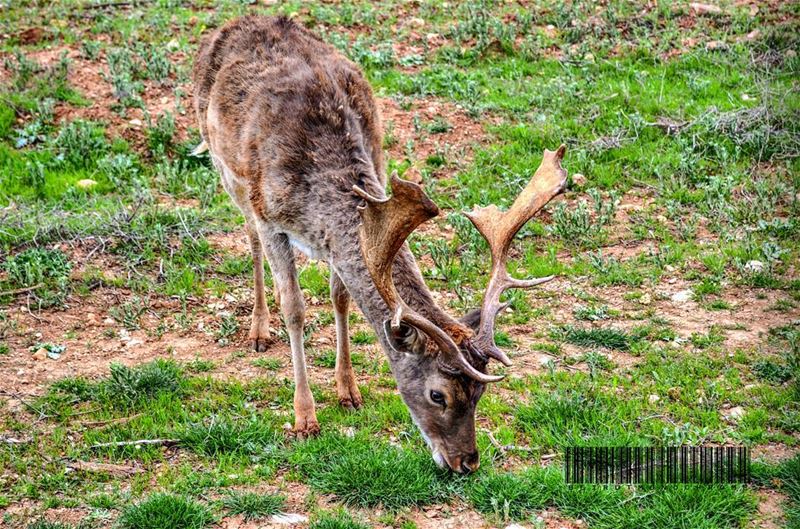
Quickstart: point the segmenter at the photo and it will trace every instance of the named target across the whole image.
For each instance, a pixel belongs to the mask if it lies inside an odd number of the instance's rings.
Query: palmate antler
[[[473,343],[483,354],[498,360],[508,367],[512,361],[497,347],[494,340],[494,327],[497,314],[505,306],[499,302],[502,293],[509,288],[529,288],[551,280],[553,276],[524,280],[514,278],[509,275],[506,266],[511,241],[524,224],[552,199],[563,191],[566,181],[567,173],[560,164],[565,152],[565,146],[561,145],[556,151],[545,150],[543,160],[534,175],[508,211],[502,212],[494,205],[475,209],[465,214],[489,243],[492,260],[492,271],[481,308],[481,319],[478,333]]]
[[[378,291],[393,313],[391,324],[395,329],[403,322],[424,332],[439,347],[442,365],[456,368],[466,375],[482,383],[496,382],[504,377],[482,373],[469,362],[450,336],[441,328],[407,306],[397,292],[392,279],[392,265],[395,257],[409,235],[422,223],[439,214],[439,209],[417,184],[402,180],[394,173],[391,178],[392,197],[385,199],[377,198],[355,185],[352,190],[366,201],[366,205],[359,208],[362,220],[360,231],[361,247],[366,265]],[[556,152],[545,150],[544,159],[532,179],[507,212],[502,213],[494,205],[476,209],[466,215],[488,241],[492,252],[492,275],[483,301],[479,333],[471,345],[482,354],[496,359],[509,366],[511,360],[494,344],[494,320],[501,306],[498,299],[507,288],[530,288],[553,278],[549,277],[530,280],[520,280],[510,277],[506,270],[506,260],[511,241],[522,226],[539,210],[563,189],[566,179],[566,171],[559,166],[565,150],[563,145]]]
[[[352,190],[368,203],[359,209],[363,221],[360,230],[361,246],[366,265],[378,291],[394,315],[391,322],[392,328],[398,328],[401,322],[415,327],[426,334],[439,348],[445,364],[456,368],[468,376],[483,383],[494,382],[503,378],[482,373],[472,366],[449,335],[439,327],[406,305],[397,292],[392,279],[392,266],[395,256],[411,233],[422,223],[439,214],[439,209],[417,184],[400,179],[395,173],[391,178],[392,197],[384,199],[376,198],[357,186]]]

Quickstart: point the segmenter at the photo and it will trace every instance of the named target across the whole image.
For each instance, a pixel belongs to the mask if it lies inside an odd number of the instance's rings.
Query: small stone
[[[128,348],[132,349],[139,346],[144,344],[144,341],[140,339],[136,338],[132,338],[127,343],[125,347]]]
[[[271,521],[276,524],[283,525],[294,525],[307,522],[308,518],[304,515],[293,513],[281,513],[272,516]]]
[[[115,324],[115,320],[113,318],[109,317],[108,317],[103,320],[103,323],[107,325],[111,325]]]
[[[678,303],[684,303],[690,301],[693,297],[692,291],[687,289],[688,290],[682,290],[675,293],[671,296],[671,301]]]
[[[793,49],[789,49],[784,52],[785,59],[792,59],[797,56],[797,52]]]
[[[92,179],[82,179],[76,182],[76,186],[81,189],[89,189],[97,185],[96,181]]]
[[[640,304],[644,305],[648,305],[652,303],[652,299],[650,294],[649,293],[645,293],[640,297],[639,302]]]
[[[713,41],[709,41],[706,45],[706,49],[709,50],[716,50],[725,49],[727,46],[724,42],[715,40]]]
[[[737,421],[743,417],[745,413],[744,408],[740,406],[736,406],[728,410],[724,414],[725,418],[731,421]]]
[[[746,40],[751,41],[757,39],[760,35],[761,34],[759,30],[755,29],[746,35]]]
[[[131,126],[137,127],[141,127],[143,123],[142,122],[140,119],[136,118],[132,119],[128,122]]]
[[[660,399],[660,397],[659,396],[655,394],[651,394],[648,398],[648,402],[651,404],[653,404],[657,403]]]
[[[572,182],[574,186],[581,187],[585,185],[587,181],[586,177],[581,173],[577,173],[572,176]]]
[[[765,266],[763,262],[756,260],[750,260],[745,264],[744,268],[746,272],[753,273],[759,273],[764,271]]]
[[[691,10],[698,14],[721,14],[723,11],[719,6],[708,4],[694,2],[689,4]]]
[[[417,17],[412,17],[408,19],[408,24],[411,26],[420,28],[424,26],[425,26],[425,20],[421,18]]]
[[[47,349],[43,348],[39,348],[33,355],[33,358],[38,361],[43,361],[47,359],[48,353]]]
[[[515,524],[511,524],[505,527],[505,529],[527,529],[526,527],[519,524],[513,523]]]
[[[743,101],[748,101],[752,99],[747,93],[743,93],[741,97]]]

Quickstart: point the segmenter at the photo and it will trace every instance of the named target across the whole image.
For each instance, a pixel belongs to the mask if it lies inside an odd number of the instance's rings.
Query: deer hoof
[[[356,389],[356,392],[344,397],[339,397],[339,404],[345,409],[350,411],[354,411],[362,407],[363,401],[360,394]]]
[[[260,337],[251,339],[252,349],[256,352],[263,352],[267,351],[268,347],[272,343],[272,339],[268,337],[264,338]]]
[[[363,400],[359,390],[354,381],[352,382],[349,387],[339,391],[339,404],[345,409],[351,411],[359,409],[363,404]]]
[[[296,439],[301,441],[318,436],[320,432],[320,428],[318,423],[316,420],[310,421],[301,420],[296,422],[293,432]]]

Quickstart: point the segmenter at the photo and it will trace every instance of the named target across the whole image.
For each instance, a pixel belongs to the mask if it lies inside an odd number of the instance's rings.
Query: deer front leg
[[[334,310],[336,330],[337,352],[335,370],[335,377],[337,393],[340,405],[347,409],[358,409],[363,402],[352,367],[349,344],[348,319],[348,312],[350,297],[349,293],[336,272],[331,269],[330,285],[332,302]]]
[[[270,342],[269,311],[266,300],[264,278],[264,253],[256,230],[248,223],[246,230],[250,244],[254,267],[254,302],[251,325],[249,336],[252,348],[257,352],[265,352]]]
[[[294,431],[297,438],[302,439],[317,435],[320,429],[315,412],[315,402],[308,382],[303,340],[304,314],[304,302],[298,279],[292,248],[285,234],[266,234],[262,238],[266,255],[273,275],[273,279],[280,293],[281,310],[289,337],[295,383],[294,405],[295,419]]]

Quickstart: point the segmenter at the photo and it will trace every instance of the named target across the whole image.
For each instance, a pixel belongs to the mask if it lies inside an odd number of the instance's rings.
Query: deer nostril
[[[468,473],[473,472],[478,469],[479,465],[479,456],[478,452],[474,452],[469,454],[463,458],[461,464],[461,468],[464,473]]]

